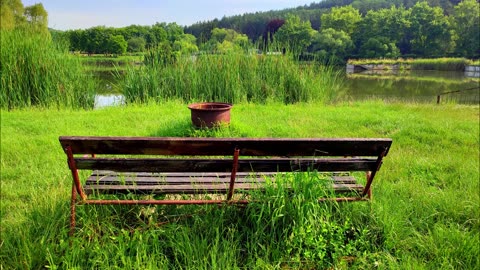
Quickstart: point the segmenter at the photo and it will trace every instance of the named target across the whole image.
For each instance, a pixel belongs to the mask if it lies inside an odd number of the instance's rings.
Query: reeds
[[[64,44],[55,44],[48,35],[37,33],[26,29],[1,32],[1,74],[0,108],[5,109],[11,109],[34,106],[41,107],[60,107],[83,108],[92,108],[94,103],[95,80],[86,75],[80,62],[69,55]]]
[[[240,53],[214,54],[204,54],[164,59],[157,55],[163,52],[149,52],[146,56],[146,66],[139,68],[132,68],[127,71],[122,83],[123,92],[126,98],[127,103],[136,102],[159,101],[171,99],[180,99],[187,102],[194,101],[211,101],[236,103],[243,102],[250,102],[263,103],[269,101],[281,102],[288,104],[297,102],[322,101],[327,102],[333,100],[336,92],[341,88],[342,80],[340,74],[331,67],[327,67],[316,64],[300,64],[288,55],[263,55]]]

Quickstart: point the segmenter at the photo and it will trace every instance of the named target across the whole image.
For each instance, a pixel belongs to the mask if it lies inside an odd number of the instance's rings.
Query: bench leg
[[[74,182],[72,185],[72,188],[71,203],[70,208],[70,231],[69,235],[72,236],[73,236],[75,230],[76,220],[76,206],[77,196],[77,192],[76,187]]]
[[[373,199],[372,198],[372,189],[371,185],[370,185],[367,191],[366,195],[369,200]],[[371,178],[372,172],[370,171],[369,170],[366,174],[367,184],[368,182]]]

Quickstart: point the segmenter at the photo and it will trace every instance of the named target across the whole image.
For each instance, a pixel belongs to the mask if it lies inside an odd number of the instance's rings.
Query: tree
[[[354,48],[353,43],[349,35],[345,32],[341,30],[337,30],[330,28],[324,29],[320,32],[316,34],[312,42],[311,51],[315,53],[319,58],[331,61],[337,64],[343,63],[346,57],[350,55]]]
[[[360,49],[360,57],[365,58],[396,58],[400,56],[400,50],[396,47],[395,43],[391,42],[387,39],[379,37],[380,38],[372,38],[368,39],[368,41],[364,43]]]
[[[395,6],[395,1],[389,0],[354,0],[351,5],[353,7],[359,10],[360,13],[365,15],[368,11],[372,11],[389,8],[393,6]]]
[[[317,32],[312,29],[309,21],[302,22],[298,16],[292,15],[288,15],[286,20],[284,24],[282,25],[274,36],[274,38],[278,43],[285,48],[289,49],[296,53],[299,53],[303,51],[311,44],[313,35]]]
[[[18,26],[23,24],[25,20],[23,13],[24,13],[24,6],[20,0],[0,0],[0,30],[8,30],[13,29]]]
[[[348,34],[348,35],[352,35],[355,31],[359,22],[362,20],[361,14],[360,14],[358,9],[356,9],[351,6],[344,6],[342,7],[333,7],[330,13],[323,14],[321,17],[321,25],[322,29],[332,28],[338,31],[342,31]]]
[[[205,50],[219,52],[234,51],[238,51],[242,49],[246,49],[248,47],[249,43],[248,37],[244,34],[238,34],[235,30],[231,29],[218,28],[214,28],[211,32],[211,39],[201,47]]]
[[[285,22],[285,20],[281,19],[273,19],[268,22],[265,28],[265,30],[263,34],[263,40],[265,47],[267,47],[269,43],[273,42],[273,37],[274,35],[278,30]]]
[[[146,40],[146,46],[149,48],[156,46],[158,44],[163,42],[167,40],[167,33],[163,26],[161,24],[157,23],[153,25],[150,31],[145,38]]]
[[[410,21],[408,20],[409,12],[402,7],[398,8],[394,6],[388,9],[382,9],[374,11],[369,11],[359,24],[356,32],[351,36],[358,48],[364,47],[364,44],[373,38],[384,44],[394,43],[396,47],[400,49],[403,52],[408,52],[410,47],[409,42],[406,38],[410,25]],[[373,41],[366,47],[373,45]]]
[[[169,23],[164,26],[164,28],[166,31],[167,35],[167,39],[172,43],[176,40],[178,40],[184,33],[183,28],[175,23]]]
[[[121,35],[110,35],[108,39],[106,48],[106,52],[119,55],[124,54],[127,50],[128,45],[123,36]]]
[[[411,37],[410,41],[412,48],[412,53],[423,56],[432,57],[444,55],[450,51],[453,47],[452,37],[450,31],[450,25],[446,16],[444,16],[443,11],[440,7],[430,7],[427,2],[418,2],[409,10],[410,12],[409,21],[411,22],[411,26],[409,30]]]
[[[184,34],[179,38],[181,39],[176,40],[173,45],[173,50],[178,53],[176,54],[183,55],[189,55],[193,53],[198,52],[198,48],[196,45],[196,37],[190,34]]]
[[[48,31],[48,14],[41,3],[39,3],[31,6],[27,6],[24,11],[25,16],[27,21],[31,26],[37,30],[42,31]]]
[[[460,56],[474,58],[478,58],[480,55],[480,17],[479,19],[480,4],[475,0],[465,0],[456,6],[453,16],[453,28],[457,37],[455,52]]]
[[[145,50],[146,41],[145,40],[143,37],[131,37],[127,42],[128,45],[127,50],[130,52],[141,52]]]

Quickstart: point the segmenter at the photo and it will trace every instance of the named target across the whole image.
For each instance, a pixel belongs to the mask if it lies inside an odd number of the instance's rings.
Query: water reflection
[[[119,94],[99,94],[95,96],[95,103],[94,108],[96,109],[111,106],[123,105],[125,103],[125,99],[123,95]]]
[[[362,100],[375,98],[375,99],[404,101],[413,102],[436,102],[437,96],[449,92],[455,92],[455,94],[443,95],[442,100],[447,101],[454,101],[462,103],[479,104],[479,86],[480,80],[476,78],[467,77],[464,72],[436,71],[402,71],[398,72],[384,71],[367,71],[358,73],[346,73],[346,79],[345,94],[339,99],[348,100]]]

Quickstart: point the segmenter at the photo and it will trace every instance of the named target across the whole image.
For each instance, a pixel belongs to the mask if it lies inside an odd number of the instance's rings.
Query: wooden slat
[[[86,181],[86,185],[93,185],[97,184],[106,185],[115,185],[120,183],[140,185],[167,184],[201,183],[228,183],[230,180],[230,173],[192,173],[191,175],[187,173],[128,173],[120,173],[109,171],[95,171]],[[266,178],[272,178],[282,173],[263,173],[259,174],[245,173],[238,173],[235,182],[238,183],[261,183],[265,182]],[[332,183],[343,184],[356,184],[357,180],[352,176],[331,176]]]
[[[193,194],[216,193],[226,193],[229,187],[229,183],[221,183],[217,184],[193,184],[171,185],[97,185],[90,185],[83,187],[87,193],[94,191],[104,194],[117,194],[127,193],[150,194]],[[261,188],[260,184],[252,183],[243,183],[234,185],[236,190],[248,190]]]
[[[197,177],[195,178],[207,177],[230,178],[231,172],[178,172],[124,172],[120,173],[112,171],[104,170],[96,170],[92,172],[91,177],[115,176],[120,174],[124,176],[150,177],[166,178],[169,177]],[[240,172],[236,175],[240,177],[245,177],[249,176],[253,177],[274,176],[280,173],[275,172],[264,172],[260,173],[250,172]]]
[[[392,140],[380,138],[371,139],[357,138],[340,138],[336,139],[310,138],[299,139],[283,138],[182,138],[160,137],[95,137],[61,136],[59,139],[63,149],[70,146],[74,154],[131,154],[154,155],[208,155],[232,156],[235,148],[240,149],[240,156],[377,156],[382,152],[390,148]]]
[[[89,194],[93,193],[110,194],[123,194],[127,193],[142,194],[185,194],[226,193],[229,187],[229,183],[223,183],[219,184],[194,184],[172,185],[89,185],[84,187],[85,192]],[[363,186],[358,184],[333,184],[331,188],[337,193],[354,192],[359,192],[363,190]],[[265,186],[260,183],[239,183],[235,185],[235,190],[256,190],[263,189]]]
[[[98,177],[92,176],[86,180],[86,184],[89,185],[99,184],[106,185],[111,184],[113,185],[121,183],[129,184],[134,185],[145,185],[164,184],[168,184],[172,185],[176,184],[201,183],[229,183],[231,179],[227,178],[207,177],[169,177],[164,179],[156,177],[134,177],[136,176],[124,177],[110,176]],[[265,178],[240,177],[234,182],[239,183],[248,183],[265,182]]]
[[[353,184],[357,183],[356,182],[356,179],[352,176],[332,176],[332,180],[336,183]]]
[[[76,165],[78,169],[100,170],[109,170],[121,172],[227,172],[231,171],[233,161],[224,159],[135,159],[127,158],[123,159],[101,158],[75,158]],[[303,171],[316,170],[321,172],[328,171],[373,171],[376,167],[376,159],[343,158],[307,159],[270,158],[272,159],[240,159],[238,165],[238,172],[282,172]]]

